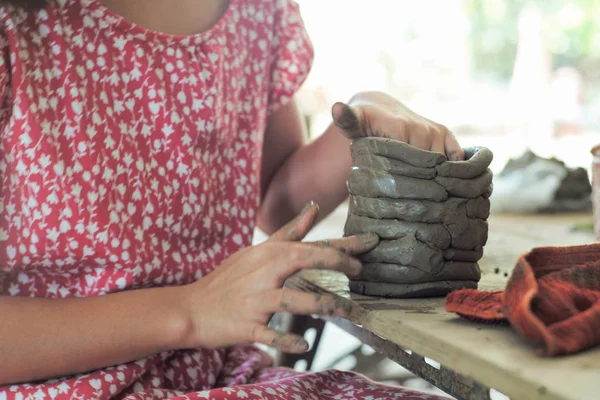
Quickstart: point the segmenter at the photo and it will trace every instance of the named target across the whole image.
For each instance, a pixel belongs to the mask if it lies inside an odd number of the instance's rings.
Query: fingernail
[[[362,264],[358,259],[354,258],[350,258],[350,267],[353,274],[353,275],[357,275],[361,272],[362,268]]]
[[[300,352],[307,352],[309,349],[309,344],[305,340],[301,340],[303,341],[300,341],[294,345],[295,349]]]
[[[369,234],[364,234],[364,240],[366,244],[370,245],[379,243],[380,239],[378,235],[374,233],[367,233]]]
[[[301,213],[302,214],[306,213],[309,209],[315,205],[315,202],[311,200],[311,201],[306,204],[302,210]]]
[[[341,129],[348,129],[352,130],[360,127],[360,122],[356,114],[353,109],[349,106],[343,103],[337,103],[342,107],[342,111],[338,118],[336,122]]]

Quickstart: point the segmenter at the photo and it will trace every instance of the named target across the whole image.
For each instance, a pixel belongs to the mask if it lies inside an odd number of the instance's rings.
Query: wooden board
[[[486,386],[494,388],[516,400],[540,399],[600,400],[600,348],[577,355],[552,359],[536,357],[534,346],[526,342],[507,326],[494,326],[470,323],[459,319],[454,315],[444,312],[444,299],[415,299],[393,300],[363,296],[349,293],[347,278],[339,273],[324,271],[305,271],[287,282],[287,286],[318,292],[331,292],[352,304],[350,321],[379,336],[400,346],[437,361],[456,372],[469,376]],[[592,220],[589,215],[555,216],[498,216],[490,219],[490,236],[481,265],[483,277],[480,287],[484,289],[502,289],[507,279],[503,272],[509,273],[518,256],[534,247],[550,245],[571,245],[593,242],[593,234],[570,232],[573,224]]]

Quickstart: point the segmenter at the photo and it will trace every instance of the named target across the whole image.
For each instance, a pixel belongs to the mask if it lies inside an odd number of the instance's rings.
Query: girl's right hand
[[[262,343],[290,353],[300,353],[308,350],[308,343],[300,336],[275,331],[267,327],[268,321],[274,312],[290,312],[296,314],[347,317],[349,310],[340,305],[333,296],[318,294],[283,288],[284,281],[292,275],[302,269],[324,269],[340,271],[351,277],[360,273],[361,263],[352,256],[371,250],[380,242],[377,235],[371,234],[348,237],[343,239],[309,243],[299,243],[314,225],[319,207],[311,203],[298,217],[274,234],[265,243],[238,251],[207,276],[194,283],[183,287],[190,328],[182,347],[220,348],[243,343]]]

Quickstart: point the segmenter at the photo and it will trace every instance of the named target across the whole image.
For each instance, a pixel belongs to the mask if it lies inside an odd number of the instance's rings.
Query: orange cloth
[[[504,291],[488,292],[469,289],[461,290],[449,294],[446,299],[446,310],[469,320],[481,322],[496,323],[508,321],[514,329],[524,337],[543,346],[541,355],[552,356],[575,353],[600,344],[600,244],[582,246],[537,248],[520,257]]]

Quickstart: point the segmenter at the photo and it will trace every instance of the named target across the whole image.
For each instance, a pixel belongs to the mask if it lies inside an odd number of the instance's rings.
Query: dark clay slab
[[[475,250],[464,250],[452,248],[447,248],[449,249],[445,249],[443,255],[446,260],[460,261],[467,262],[476,262],[480,260],[483,256],[483,248]]]
[[[364,263],[361,273],[354,280],[362,281],[388,283],[419,283],[437,281],[449,281],[456,280],[479,281],[481,277],[480,269],[477,263],[457,262],[448,261],[444,263],[443,267],[437,274],[433,275],[425,272],[415,267],[394,264],[376,263]]]
[[[394,219],[385,219],[381,220],[349,214],[346,223],[344,230],[344,235],[348,236],[363,233],[376,233],[381,239],[397,239],[402,238],[408,235],[413,235],[419,240],[433,247],[441,249],[445,249],[449,247],[451,239],[449,232],[440,224],[413,223]]]
[[[352,159],[352,165],[355,166],[364,167],[394,174],[422,179],[432,179],[436,176],[436,172],[434,168],[424,168],[416,167],[407,163],[397,160],[376,155],[358,155]]]
[[[351,145],[351,153],[353,159],[360,155],[377,155],[405,162],[414,166],[424,168],[431,168],[444,162],[446,158],[444,154],[421,150],[406,143],[391,139],[375,137],[367,137],[354,140]]]
[[[395,175],[367,168],[353,167],[348,180],[349,193],[366,197],[375,198],[382,197],[396,199],[424,199],[436,201],[444,201],[448,196],[446,190],[439,184],[433,181]]]
[[[408,284],[377,283],[362,281],[350,281],[349,286],[352,292],[364,295],[397,298],[442,297],[453,291],[461,289],[477,289],[477,282],[473,281],[445,281]]]
[[[493,174],[488,168],[482,175],[472,179],[464,179],[438,176],[434,180],[445,188],[448,193],[452,196],[467,198],[476,198],[481,196],[488,191],[492,182]]]
[[[468,148],[464,148],[465,156],[465,161],[446,161],[436,167],[436,171],[438,176],[466,179],[476,178],[485,172],[493,160],[493,155],[491,151],[484,147],[472,147]]]
[[[451,234],[451,247],[460,250],[476,250],[482,248],[487,243],[488,233],[488,225],[487,220],[466,218],[457,219],[444,225]]]
[[[451,197],[443,202],[436,202],[424,200],[374,198],[352,195],[349,200],[349,214],[353,214],[376,219],[396,219],[411,222],[438,223],[442,223],[460,218],[461,216],[485,219],[489,216],[490,208],[490,201],[481,197],[474,199],[468,199]]]
[[[424,243],[418,240],[412,235],[408,235],[403,238],[396,240],[382,240],[376,248],[360,256],[360,258],[363,262],[386,263],[406,265],[418,268],[425,272],[432,273],[437,273],[443,266],[444,262],[442,250],[429,247]]]

